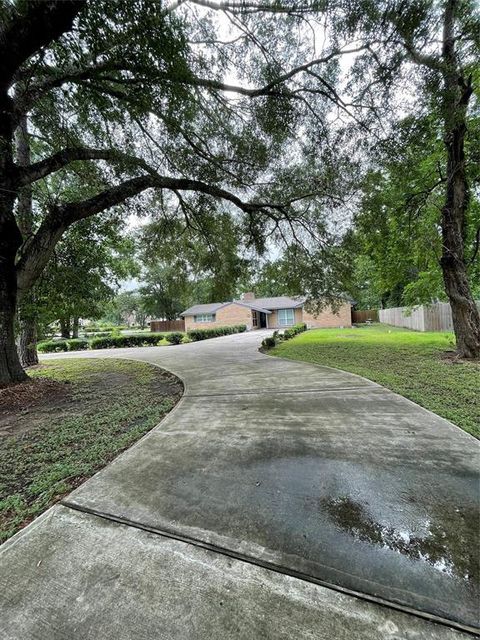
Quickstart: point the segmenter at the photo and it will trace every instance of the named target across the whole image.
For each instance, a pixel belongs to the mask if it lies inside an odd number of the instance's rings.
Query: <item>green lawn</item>
[[[111,359],[74,359],[70,360],[52,360],[29,371],[33,381],[0,390],[0,541],[6,539],[105,465],[156,425],[175,405],[182,393],[182,385],[176,377],[154,366],[139,362]]]
[[[480,437],[480,362],[458,362],[453,356],[454,338],[452,333],[423,333],[377,324],[349,329],[321,329],[308,331],[275,347],[270,353],[277,356],[334,367],[358,374],[383,385],[448,419],[476,437]]]

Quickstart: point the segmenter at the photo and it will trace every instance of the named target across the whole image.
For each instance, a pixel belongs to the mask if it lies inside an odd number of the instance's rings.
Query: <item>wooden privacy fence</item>
[[[408,307],[402,307],[379,310],[379,319],[381,323],[408,328],[420,331],[453,331],[453,324],[450,304],[439,302],[431,305],[422,305],[412,308],[410,315]],[[477,306],[480,306],[480,301],[477,301]]]
[[[182,319],[178,320],[159,320],[150,322],[150,330],[153,332],[176,331],[185,332],[185,321]]]
[[[352,323],[357,324],[357,323],[374,322],[379,322],[378,309],[371,309],[369,310],[352,310]]]

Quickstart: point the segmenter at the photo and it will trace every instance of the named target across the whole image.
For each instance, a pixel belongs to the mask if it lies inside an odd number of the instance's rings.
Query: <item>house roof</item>
[[[250,305],[258,305],[266,309],[274,310],[288,308],[295,308],[300,307],[304,304],[305,298],[301,297],[294,298],[286,296],[278,296],[280,297],[260,298],[256,298],[251,301],[243,301],[241,302]]]
[[[186,316],[204,314],[214,314],[220,309],[231,304],[235,304],[268,314],[273,310],[287,308],[294,308],[303,306],[305,298],[291,298],[284,295],[279,297],[263,298],[256,298],[252,300],[236,300],[227,302],[203,304],[194,305],[181,313],[180,316]]]
[[[231,304],[235,304],[268,314],[272,313],[270,311],[254,301],[241,301],[236,300],[220,303],[199,304],[191,307],[181,313],[180,316],[186,316],[204,314],[215,314],[220,309]]]
[[[180,313],[180,316],[192,315],[205,314],[203,313],[210,314],[216,313],[217,310],[229,304],[229,302],[222,302],[218,303],[200,304],[195,305]]]

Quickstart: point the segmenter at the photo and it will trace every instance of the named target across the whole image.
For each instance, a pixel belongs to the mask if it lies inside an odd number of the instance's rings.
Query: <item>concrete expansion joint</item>
[[[80,505],[66,500],[62,500],[58,503],[67,508],[89,515],[135,529],[144,531],[163,538],[174,540],[249,564],[258,567],[299,580],[321,586],[361,600],[377,604],[385,608],[403,612],[419,618],[467,633],[475,637],[480,637],[480,629],[479,629],[426,612],[372,595],[340,586],[292,569],[222,547],[201,540],[193,537],[182,535],[178,533],[147,525],[140,522]]]
[[[379,386],[370,386],[365,385],[361,386],[337,387],[322,388],[304,389],[286,388],[288,389],[255,390],[231,390],[227,392],[209,393],[187,393],[183,395],[183,398],[198,398],[223,397],[245,395],[266,395],[289,394],[310,394],[315,393],[322,394],[326,394],[334,392],[364,391],[367,389],[370,391],[384,392],[383,388]]]

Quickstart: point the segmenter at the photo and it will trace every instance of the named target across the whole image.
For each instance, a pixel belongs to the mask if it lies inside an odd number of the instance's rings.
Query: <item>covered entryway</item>
[[[267,315],[268,311],[266,312],[258,310],[252,310],[252,329],[263,329],[267,328]]]

